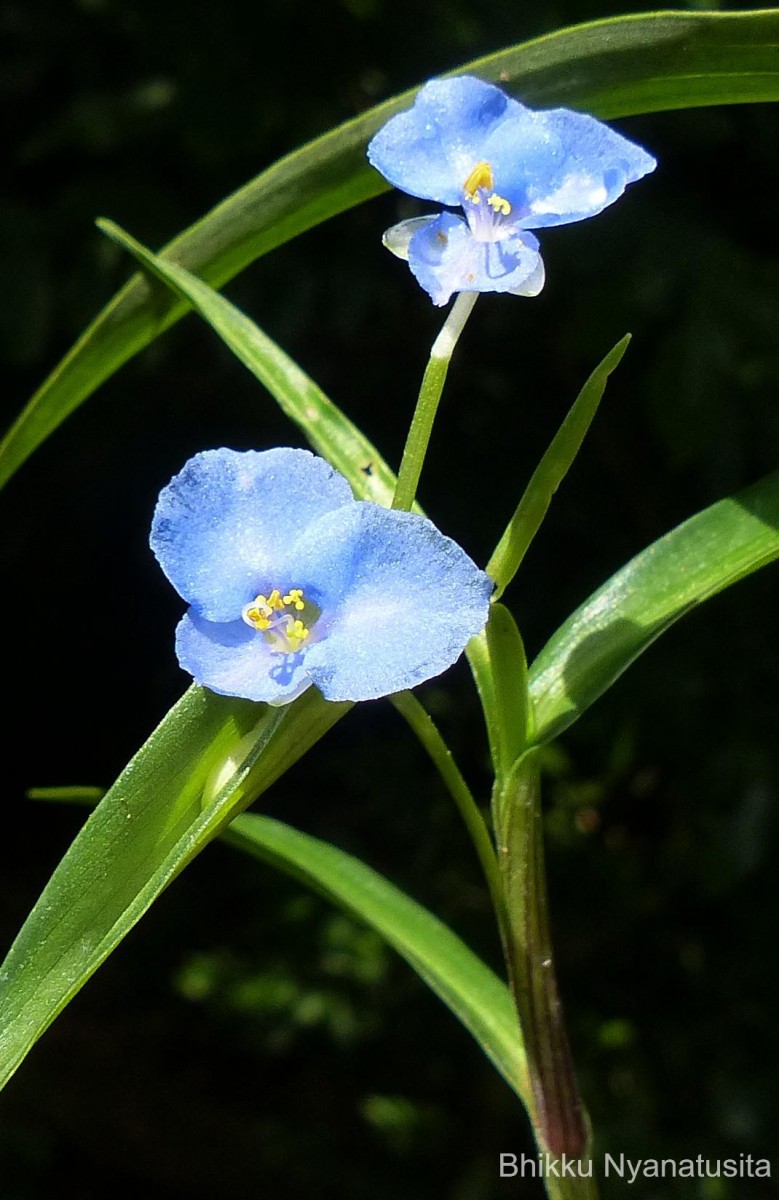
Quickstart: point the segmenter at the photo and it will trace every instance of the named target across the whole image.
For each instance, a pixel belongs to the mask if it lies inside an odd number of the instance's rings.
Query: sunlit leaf
[[[396,949],[463,1023],[508,1083],[526,1103],[528,1098],[526,1068],[517,1021],[508,987],[441,921],[364,863],[329,844],[265,816],[249,814],[238,817],[223,834],[225,840],[303,881],[310,887],[372,926]]]
[[[658,110],[776,99],[779,95],[779,67],[775,48],[779,39],[779,10],[740,13],[680,12],[640,14],[597,21],[565,29],[460,66],[451,73],[470,72],[500,82],[533,105],[568,105],[607,119]],[[255,259],[307,229],[383,191],[387,184],[365,164],[364,149],[369,138],[391,115],[411,102],[413,90],[375,107],[278,161],[168,244],[162,252],[218,288]],[[138,275],[115,296],[32,398],[0,447],[0,487],[39,444],[107,378],[186,311],[181,301],[159,295]]]
[[[493,603],[485,631],[470,640],[467,650],[468,659],[482,703],[495,776],[500,779],[507,774],[526,746],[528,738],[527,664],[522,639],[513,616],[502,603]]]
[[[703,601],[779,557],[779,471],[738,494],[712,505],[652,544],[596,591],[554,634],[530,668],[530,690],[535,712],[536,738],[540,741],[554,737],[578,718],[661,633]]]
[[[230,820],[295,762],[352,706],[325,702],[313,687],[292,704],[279,709],[223,697],[193,686],[170,712],[90,816],[53,875],[0,968],[0,1087],[10,1078],[37,1039],[170,882]]]
[[[304,433],[313,447],[350,481],[356,497],[389,506],[395,492],[395,476],[369,440],[276,343],[224,296],[181,267],[156,256],[112,222],[99,221],[100,229],[129,252],[151,273],[176,294],[184,297],[238,358],[267,389],[283,411]]]
[[[487,570],[496,583],[496,595],[500,596],[519,568],[532,541],[541,526],[556,491],[575,460],[602,398],[609,375],[617,368],[630,341],[630,335],[626,335],[606,356],[590,375],[530,480],[508,525],[488,563]]]

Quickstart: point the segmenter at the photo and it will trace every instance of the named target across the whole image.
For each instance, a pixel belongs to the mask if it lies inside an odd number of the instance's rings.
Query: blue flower
[[[533,111],[492,85],[470,76],[430,81],[419,91],[412,108],[390,119],[371,141],[367,154],[373,166],[395,186],[411,195],[463,210],[464,216],[448,212],[399,224],[385,234],[385,245],[407,260],[413,273],[437,305],[444,305],[456,291],[493,291],[535,296],[544,285],[544,271],[537,240],[528,230],[582,220],[598,213],[621,196],[626,186],[653,170],[657,163],[648,153],[591,116],[564,109]]]
[[[304,450],[279,448],[262,452],[219,449],[196,454],[161,492],[152,524],[151,546],[169,581],[191,606],[177,629],[176,650],[180,664],[199,683],[213,691],[277,705],[289,702],[314,683],[328,700],[368,700],[412,687],[450,667],[486,621],[492,582],[457,545],[423,517],[354,500],[348,482],[321,459]]]

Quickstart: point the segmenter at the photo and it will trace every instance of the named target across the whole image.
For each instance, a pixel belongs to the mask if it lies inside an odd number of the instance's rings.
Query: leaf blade
[[[0,967],[0,1088],[7,1082],[42,1033],[171,881],[241,808],[266,789],[352,706],[328,703],[311,688],[294,704],[277,709],[225,698],[193,686],[170,712],[90,816],[53,875]]]
[[[528,1092],[524,1054],[509,989],[445,924],[367,865],[334,846],[259,814],[246,814],[234,820],[222,835],[227,842],[292,875],[372,926],[402,956],[460,1020],[523,1102],[527,1102]]]
[[[540,105],[568,104],[607,118],[682,107],[779,99],[779,70],[775,51],[779,36],[779,9],[739,13],[649,13],[601,20],[565,29],[476,60],[457,69],[521,89],[523,100]],[[413,89],[344,124],[281,159],[172,240],[161,252],[218,288],[260,256],[315,225],[386,190],[384,182],[367,167],[363,152],[368,139],[391,115],[411,102]],[[108,304],[38,390],[0,444],[0,488],[24,461],[98,386],[187,311],[173,299],[160,305],[145,281],[137,275]]]
[[[486,568],[487,572],[496,582],[496,599],[500,597],[518,570],[530,545],[541,527],[556,491],[572,466],[597,411],[609,377],[619,364],[629,344],[631,335],[627,334],[608,353],[588,378],[532,476]]]
[[[535,714],[537,741],[545,741],[559,734],[581,715],[662,632],[697,605],[779,557],[779,471],[734,496],[715,503],[653,543],[606,582],[558,629],[535,660],[530,671],[530,692]]]
[[[397,479],[376,449],[357,426],[327,397],[313,380],[254,322],[221,294],[183,268],[157,257],[113,222],[101,220],[97,224],[107,236],[127,250],[150,272],[177,295],[184,297],[245,366],[267,389],[283,411],[304,433],[314,448],[348,479],[357,497],[390,507]]]
[[[486,628],[469,642],[466,653],[483,709],[495,779],[499,782],[506,776],[527,745],[531,712],[529,708],[527,685],[527,663],[523,641],[511,612],[501,602],[492,602]]]

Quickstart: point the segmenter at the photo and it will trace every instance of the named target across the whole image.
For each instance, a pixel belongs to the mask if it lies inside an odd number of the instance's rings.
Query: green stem
[[[478,292],[459,292],[444,324],[432,347],[429,360],[423,378],[414,414],[405,445],[392,505],[396,509],[410,510],[413,505],[437,410],[454,348],[476,301]]]
[[[429,714],[411,692],[405,691],[389,697],[394,706],[407,722],[434,763],[456,804],[470,835],[484,872],[495,911],[502,927],[505,920],[503,894],[494,845],[486,821],[479,808],[449,749]]]
[[[553,964],[548,910],[540,804],[540,781],[536,752],[526,750],[533,734],[533,720],[529,705],[526,658],[520,633],[508,609],[494,602],[485,631],[470,641],[467,652],[484,711],[495,773],[492,812],[498,856],[504,920],[501,931],[505,957],[527,1056],[531,1093],[529,1109],[540,1152],[552,1158],[566,1155],[558,1169],[567,1164],[569,1175],[543,1174],[549,1200],[590,1200],[597,1195],[596,1181],[589,1178],[588,1129],[576,1086]]]
[[[553,963],[553,955],[549,925],[540,804],[540,784],[536,750],[524,754],[506,778],[497,783],[493,809],[502,881],[509,920],[509,972],[526,1047],[533,1098],[533,1120],[542,1150],[577,1161],[588,1152],[589,1132],[578,1092]]]

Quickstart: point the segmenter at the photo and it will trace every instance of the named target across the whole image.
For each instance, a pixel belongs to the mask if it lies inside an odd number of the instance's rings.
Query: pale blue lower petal
[[[436,220],[436,214],[407,219],[396,224],[386,230],[382,237],[382,242],[386,249],[402,260],[408,261],[410,243],[413,236],[432,222]]]
[[[166,575],[181,596],[209,620],[228,621],[238,617],[243,605],[268,588],[288,585],[285,577],[288,561],[294,563],[294,542],[309,525],[326,513],[354,502],[348,482],[327,463],[304,449],[279,448],[260,452],[223,449],[206,451],[194,456],[162,491],[155,511],[150,544]]]
[[[493,584],[460,547],[420,516],[363,503],[332,515],[328,546],[316,566],[332,580],[340,580],[341,596],[331,593],[332,604],[316,627],[317,639],[306,650],[305,667],[327,699],[360,701],[372,699],[414,686],[445,671],[460,655],[469,639],[485,626]]]
[[[252,629],[241,620],[225,623],[208,622],[191,609],[180,622],[176,632],[176,652],[181,667],[191,675],[197,683],[217,693],[276,705],[289,703],[310,686],[311,681],[304,667],[305,653],[282,655],[273,653],[261,633]]]
[[[414,275],[436,305],[445,305],[453,293],[464,291],[517,293],[529,278],[544,280],[539,268],[538,240],[529,232],[516,233],[498,241],[483,242],[476,239],[466,221],[449,213],[443,213],[413,234],[408,247],[409,265]]]
[[[525,278],[521,284],[516,288],[512,290],[510,294],[525,297],[533,297],[541,293],[545,283],[545,267],[542,259],[539,255],[536,266],[529,276]]]

